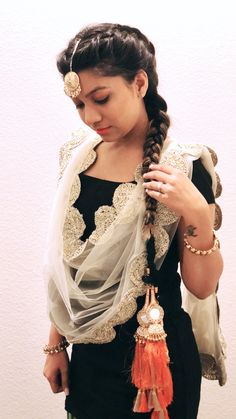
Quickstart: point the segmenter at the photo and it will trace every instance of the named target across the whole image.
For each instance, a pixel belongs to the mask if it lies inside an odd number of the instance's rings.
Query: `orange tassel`
[[[143,413],[151,411],[149,409],[147,396],[145,391],[143,390],[139,390],[137,395],[133,410],[134,412],[138,412]]]
[[[166,407],[171,403],[173,396],[173,388],[172,379],[169,367],[169,360],[168,351],[165,340],[166,335],[163,328],[163,321],[164,311],[158,303],[155,296],[156,289],[153,287],[148,287],[146,295],[145,305],[141,311],[137,315],[139,326],[135,335],[136,343],[135,354],[132,367],[132,382],[138,389],[138,393],[135,401],[133,410],[136,412],[150,412],[153,408],[152,419],[169,419]]]
[[[168,419],[169,417],[167,411],[163,412],[159,412],[153,411],[151,415],[151,419]]]

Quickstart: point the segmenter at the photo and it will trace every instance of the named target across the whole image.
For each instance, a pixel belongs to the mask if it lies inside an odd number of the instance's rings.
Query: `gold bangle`
[[[194,254],[204,256],[209,255],[215,251],[216,250],[220,248],[220,243],[218,238],[216,237],[214,231],[213,234],[213,245],[210,249],[206,250],[202,250],[194,248],[188,241],[187,239],[187,235],[185,232],[184,237],[184,246],[190,251]]]
[[[49,345],[48,344],[44,346],[43,351],[45,354],[49,354],[52,355],[63,351],[69,346],[69,342],[64,338],[63,340],[56,345],[51,346]]]

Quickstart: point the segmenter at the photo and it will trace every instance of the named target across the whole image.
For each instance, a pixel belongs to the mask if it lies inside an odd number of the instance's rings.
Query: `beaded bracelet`
[[[185,232],[184,237],[184,246],[190,251],[194,254],[198,255],[202,255],[204,256],[209,255],[215,251],[216,250],[220,248],[220,244],[219,240],[215,235],[213,231],[213,245],[210,249],[206,250],[202,250],[194,248],[188,241],[187,239],[187,235]]]
[[[45,354],[49,354],[52,355],[63,351],[70,345],[68,341],[64,338],[63,340],[56,345],[51,346],[47,344],[47,345],[44,346],[43,351]]]

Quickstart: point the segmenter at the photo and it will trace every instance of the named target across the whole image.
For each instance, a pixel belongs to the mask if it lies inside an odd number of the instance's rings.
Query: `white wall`
[[[221,322],[228,345],[228,384],[221,389],[217,383],[204,381],[199,419],[230,419],[235,417],[236,372],[235,361],[235,235],[235,140],[236,124],[235,120],[236,98],[236,29],[234,20],[233,1],[170,1],[122,2],[115,6],[113,1],[59,1],[6,1],[1,5],[0,20],[0,48],[1,146],[0,154],[1,164],[1,215],[0,219],[1,233],[0,245],[1,249],[1,365],[0,418],[13,417],[17,419],[64,419],[63,396],[51,394],[47,383],[42,376],[44,356],[41,349],[47,338],[48,320],[46,315],[45,292],[42,277],[42,261],[49,215],[56,184],[59,145],[66,141],[71,130],[80,125],[77,114],[63,93],[63,87],[55,66],[55,55],[66,45],[68,40],[86,23],[108,21],[131,24],[140,28],[153,40],[157,48],[160,91],[167,100],[172,121],[172,134],[183,142],[195,141],[206,143],[217,150],[219,157],[218,167],[224,186],[224,192],[220,201],[224,214],[224,224],[219,234],[225,261],[225,269],[219,292],[222,313]]]

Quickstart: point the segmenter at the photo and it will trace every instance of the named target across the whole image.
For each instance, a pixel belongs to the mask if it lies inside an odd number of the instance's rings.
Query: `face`
[[[148,121],[143,99],[147,89],[147,76],[145,72],[140,72],[132,83],[128,83],[123,77],[119,76],[111,77],[99,75],[92,70],[85,70],[78,73],[80,80],[81,92],[77,98],[73,99],[80,116],[83,122],[102,136],[104,141],[116,141],[126,139],[138,133]]]

